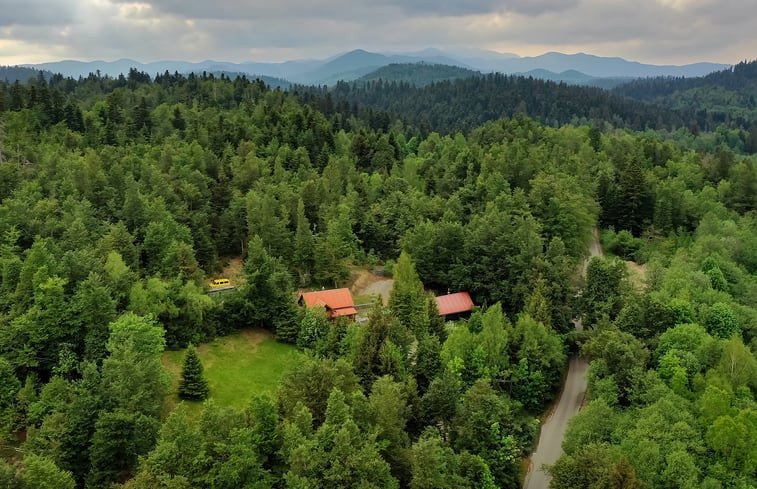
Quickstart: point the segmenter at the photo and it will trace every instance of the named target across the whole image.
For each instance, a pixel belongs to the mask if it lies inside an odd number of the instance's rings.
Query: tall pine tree
[[[402,325],[408,328],[415,333],[417,338],[428,334],[429,322],[427,297],[410,256],[403,250],[394,268],[394,280],[389,300],[389,307]]]
[[[207,398],[209,393],[209,389],[207,381],[203,376],[203,367],[201,362],[193,345],[190,344],[186,352],[179,389],[179,395],[182,399],[195,400],[203,400]]]

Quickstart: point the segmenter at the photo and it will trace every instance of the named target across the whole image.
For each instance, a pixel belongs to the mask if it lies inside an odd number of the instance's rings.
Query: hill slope
[[[744,126],[757,125],[757,60],[750,62],[742,62],[729,69],[719,71],[703,77],[693,78],[671,78],[661,77],[636,80],[623,85],[615,89],[615,93],[639,100],[652,102],[661,106],[676,109],[683,108],[705,114],[710,121],[732,123]]]
[[[391,64],[378,69],[358,79],[359,82],[365,82],[382,80],[386,82],[402,82],[419,87],[425,86],[431,83],[440,81],[467,78],[481,75],[481,73],[462,67],[446,65],[422,63],[415,63],[413,64],[405,63],[403,64]]]
[[[537,69],[522,73],[516,73],[516,75],[550,81],[567,83],[568,84],[590,86],[608,89],[618,86],[629,81],[629,78],[606,77],[594,77],[575,70],[568,70],[560,73],[556,73],[545,69]]]
[[[324,84],[331,85],[341,80],[346,81],[352,81],[368,74],[382,67],[394,64],[415,64],[419,63],[436,64],[465,67],[464,63],[432,51],[425,55],[414,56],[404,55],[386,55],[358,49],[351,51],[331,60],[314,70],[292,78],[295,81],[307,84]]]
[[[326,95],[344,111],[349,107],[380,109],[396,115],[424,131],[436,131],[444,133],[469,130],[487,121],[524,114],[550,125],[559,125],[574,122],[605,121],[617,127],[626,127],[634,129],[679,127],[687,124],[692,116],[619,96],[598,88],[572,85],[522,77],[497,74],[436,82],[420,87],[395,82],[339,83],[331,91],[300,89],[300,96],[318,105],[317,97]]]
[[[49,79],[52,73],[31,68],[18,66],[0,66],[0,80],[10,82],[18,81],[22,83],[39,76],[41,72],[46,79]]]

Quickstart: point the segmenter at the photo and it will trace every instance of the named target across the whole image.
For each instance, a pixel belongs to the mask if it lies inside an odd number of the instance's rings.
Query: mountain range
[[[580,79],[584,85],[588,79],[607,78],[632,78],[666,76],[679,77],[690,77],[701,76],[730,66],[725,64],[709,63],[697,63],[679,66],[645,64],[616,57],[602,57],[582,53],[568,54],[552,52],[533,57],[520,57],[515,54],[481,50],[468,50],[446,51],[430,48],[422,51],[407,53],[376,53],[358,49],[329,58],[317,60],[296,60],[277,63],[249,62],[237,63],[209,60],[201,62],[163,61],[144,63],[129,59],[85,62],[70,60],[38,64],[28,64],[23,66],[62,74],[66,76],[77,77],[97,72],[112,76],[128,73],[131,67],[152,75],[165,72],[193,73],[241,73],[251,76],[268,76],[299,84],[316,85],[331,85],[340,80],[351,81],[364,76],[382,67],[392,64],[423,63],[456,66],[485,73],[496,72],[507,74],[519,74],[568,82],[572,79]]]

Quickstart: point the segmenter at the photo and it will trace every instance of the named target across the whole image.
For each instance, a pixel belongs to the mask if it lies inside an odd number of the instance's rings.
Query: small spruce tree
[[[195,400],[203,400],[207,398],[209,393],[209,389],[207,381],[203,376],[203,367],[194,346],[190,344],[186,352],[179,389],[179,395],[182,399]]]

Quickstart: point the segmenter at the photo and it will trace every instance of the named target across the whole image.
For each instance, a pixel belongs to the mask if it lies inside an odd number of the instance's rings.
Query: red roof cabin
[[[440,317],[441,316],[461,316],[471,312],[475,306],[468,292],[459,292],[435,297]]]
[[[345,288],[340,289],[324,290],[319,291],[302,293],[298,302],[302,306],[311,307],[320,306],[326,308],[327,317],[332,320],[338,317],[347,317],[354,321],[357,313],[355,308],[355,304],[349,289]]]

